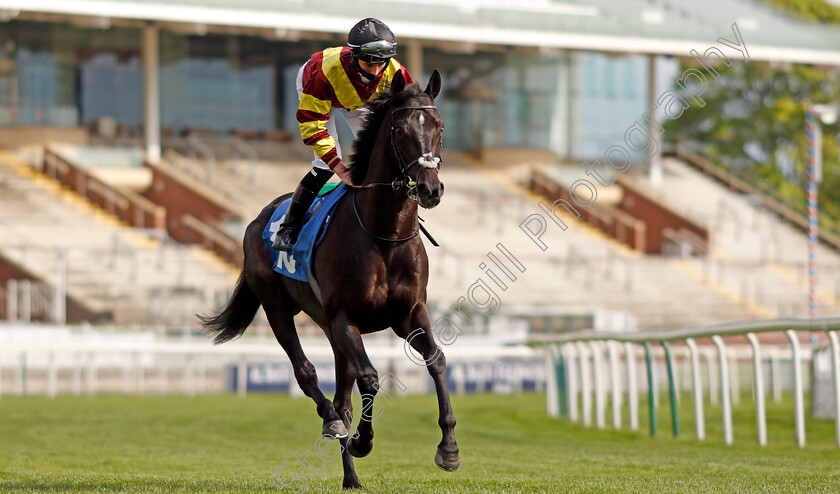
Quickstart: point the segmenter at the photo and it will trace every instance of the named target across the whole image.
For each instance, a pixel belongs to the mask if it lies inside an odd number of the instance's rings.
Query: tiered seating
[[[234,270],[198,247],[188,247],[152,240],[143,234],[121,225],[45,177],[38,175],[8,152],[2,151],[0,155],[0,196],[4,205],[0,210],[0,252],[5,256],[51,284],[60,283],[62,269],[58,254],[60,248],[66,252],[66,282],[68,296],[94,312],[112,312],[116,322],[127,324],[187,324],[195,321],[194,313],[213,309],[233,286]]]
[[[690,261],[696,269],[706,272],[710,278],[749,303],[761,306],[772,316],[808,316],[808,238],[750,197],[728,190],[698,171],[675,159],[666,159],[664,183],[659,187],[653,187],[645,175],[634,175],[634,181],[648,191],[689,214],[703,219],[713,231],[713,253],[707,261]],[[837,275],[840,271],[840,254],[820,244],[817,251],[819,270],[819,302],[821,315],[837,314],[839,309]]]
[[[447,188],[441,205],[431,211],[421,211],[426,226],[443,246],[437,249],[426,243],[431,265],[429,297],[432,304],[445,310],[467,295],[471,285],[480,278],[495,289],[503,308],[528,305],[590,310],[606,309],[627,311],[636,317],[640,328],[647,329],[769,317],[807,314],[807,293],[803,286],[803,263],[807,252],[804,237],[751,205],[748,200],[728,192],[700,176],[676,174],[674,164],[668,161],[664,187],[655,190],[640,176],[634,182],[680,211],[714,229],[713,250],[708,259],[685,259],[639,255],[568,215],[563,218],[569,229],[562,231],[551,221],[542,239],[548,249],[542,252],[518,225],[531,214],[540,213],[537,203],[542,199],[531,195],[522,187],[531,166],[544,166],[536,162],[507,167],[491,161],[478,162],[465,155],[449,153],[441,176]],[[279,193],[291,190],[310,165],[302,160],[285,164],[261,162],[256,165],[257,180],[250,180],[251,168],[218,161],[213,170],[213,188],[252,216]],[[501,242],[526,268],[525,273],[514,272],[519,279],[511,283],[487,258],[488,251],[503,259],[496,246]],[[207,178],[207,166],[170,154],[167,162],[186,171],[198,182]],[[507,290],[499,289],[485,272],[488,266],[509,285]],[[831,299],[835,289],[824,276],[822,290]],[[821,250],[821,260],[834,259]]]
[[[492,287],[489,277],[478,267],[481,262],[489,262],[485,255],[501,242],[527,269],[506,291],[497,290],[503,306],[536,305],[594,310],[599,309],[625,310],[635,315],[641,328],[657,328],[691,324],[711,323],[757,317],[745,306],[706,285],[691,272],[668,259],[635,253],[568,215],[562,217],[569,229],[563,231],[546,218],[548,230],[541,238],[548,248],[543,252],[520,228],[520,223],[531,214],[541,213],[537,205],[542,198],[532,196],[520,185],[528,174],[514,167],[490,170],[473,161],[472,166],[456,166],[451,157],[442,177],[447,189],[441,205],[433,211],[421,213],[428,220],[426,224],[442,244],[442,249],[429,248],[432,266],[429,297],[453,304],[480,276]]]

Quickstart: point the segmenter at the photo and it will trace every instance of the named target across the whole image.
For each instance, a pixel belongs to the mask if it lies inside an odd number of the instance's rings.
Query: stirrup
[[[272,246],[274,249],[285,252],[292,252],[295,243],[297,242],[298,232],[294,231],[294,227],[282,227],[276,234]]]
[[[272,243],[272,248],[285,252],[291,252],[303,226],[305,214],[311,206],[317,196],[317,192],[310,190],[302,182],[296,189],[292,197],[283,221],[278,230]]]

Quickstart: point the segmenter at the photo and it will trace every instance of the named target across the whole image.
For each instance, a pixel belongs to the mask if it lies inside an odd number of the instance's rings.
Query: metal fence
[[[758,443],[763,446],[767,441],[764,361],[770,361],[774,397],[780,400],[782,379],[779,361],[788,355],[792,362],[792,384],[794,395],[794,419],[797,446],[805,446],[805,415],[804,406],[805,380],[802,363],[810,357],[810,349],[801,348],[798,332],[825,333],[830,341],[830,353],[833,366],[834,410],[837,443],[840,447],[840,344],[837,333],[840,328],[840,317],[824,318],[793,318],[682,328],[666,331],[635,333],[596,333],[586,331],[557,335],[535,335],[532,344],[547,346],[547,408],[550,415],[563,416],[573,421],[583,420],[584,425],[591,425],[592,399],[594,393],[596,426],[605,427],[607,385],[609,385],[613,410],[613,426],[621,428],[622,397],[627,396],[631,428],[637,429],[639,417],[639,388],[637,380],[637,369],[639,346],[643,347],[646,366],[651,435],[656,435],[657,427],[656,413],[657,393],[655,360],[658,353],[664,361],[668,379],[668,389],[674,435],[679,436],[678,405],[678,385],[674,362],[678,349],[690,363],[690,382],[697,439],[705,439],[705,432],[701,355],[705,355],[710,378],[708,382],[712,403],[719,396],[722,409],[724,443],[733,444],[732,417],[733,400],[740,400],[739,379],[734,379],[730,360],[747,357],[751,362],[753,397],[755,406]],[[765,333],[783,333],[791,345],[787,348],[776,346],[763,349],[757,335]],[[750,345],[748,355],[727,348],[723,337],[745,336]],[[701,349],[695,340],[710,337],[716,351],[719,383],[715,386],[712,369],[715,364],[709,348]],[[604,372],[603,360],[606,353],[609,372]],[[626,389],[622,389],[622,371],[626,376]],[[685,346],[674,348],[671,343],[685,342]],[[577,413],[579,396],[581,401],[581,414]],[[623,349],[623,368],[619,356]]]

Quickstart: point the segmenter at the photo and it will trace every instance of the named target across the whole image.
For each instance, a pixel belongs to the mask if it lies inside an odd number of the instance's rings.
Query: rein
[[[366,228],[362,220],[358,210],[356,198],[356,192],[359,190],[377,187],[390,187],[395,191],[404,187],[408,189],[407,193],[409,198],[416,201],[417,197],[415,191],[417,183],[408,175],[408,171],[415,165],[420,163],[422,155],[407,164],[396,144],[396,130],[393,124],[393,114],[405,110],[437,110],[436,106],[432,105],[420,105],[418,106],[404,106],[393,109],[390,129],[391,145],[396,155],[400,168],[402,178],[398,178],[390,183],[372,183],[365,185],[348,185],[353,189],[353,202],[354,212],[359,223],[363,230],[372,237],[379,240],[396,243],[404,242],[412,239],[417,236],[421,230],[429,239],[433,245],[438,246],[438,244],[418,221],[418,228],[410,236],[397,239],[393,239],[377,236]],[[438,164],[436,168],[439,169],[441,161],[438,157]],[[425,167],[428,165],[420,164]]]
[[[372,237],[379,240],[396,243],[404,242],[414,238],[419,234],[420,228],[414,231],[410,236],[398,239],[391,239],[383,237],[376,235],[367,229],[364,224],[362,220],[357,207],[356,196],[356,190],[354,190],[353,197],[353,201],[354,211],[357,219],[360,225],[365,232]]]

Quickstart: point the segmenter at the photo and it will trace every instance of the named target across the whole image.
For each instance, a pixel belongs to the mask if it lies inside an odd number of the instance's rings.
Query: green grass
[[[648,436],[645,408],[640,417],[643,429],[638,432],[589,429],[544,415],[544,395],[501,396],[481,395],[453,398],[462,463],[460,471],[446,474],[432,462],[440,435],[434,396],[399,396],[375,423],[376,445],[370,457],[355,460],[358,473],[368,492],[832,492],[840,492],[840,452],[834,446],[833,421],[808,420],[808,446],[802,450],[795,448],[790,401],[778,406],[768,402],[769,446],[761,449],[755,443],[754,417],[749,399],[736,408],[734,447],[722,445],[719,409],[707,406],[707,441],[695,441],[688,396],[681,400],[681,438],[671,437],[667,397],[663,396],[658,438]],[[0,398],[0,492],[278,492],[271,480],[272,471],[284,461],[295,462],[294,453],[310,450],[313,468],[326,467],[323,477],[308,476],[308,492],[341,492],[341,462],[325,464],[314,455],[314,444],[321,425],[311,400],[253,394],[243,400],[229,394],[193,397],[121,396],[39,398]],[[287,473],[307,473],[295,464]]]

